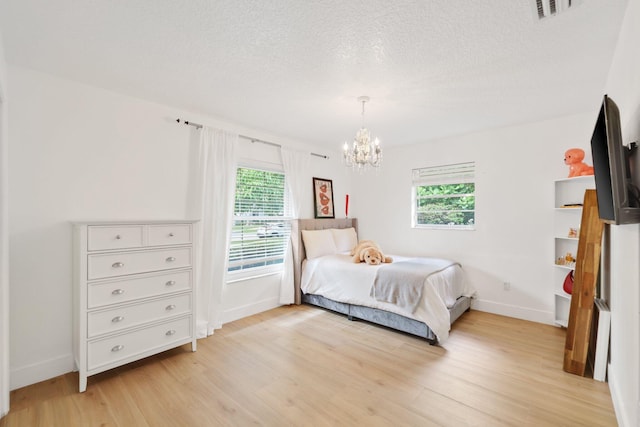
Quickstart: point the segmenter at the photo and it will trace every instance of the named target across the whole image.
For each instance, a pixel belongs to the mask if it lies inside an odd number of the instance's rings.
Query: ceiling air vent
[[[535,0],[535,11],[539,20],[553,16],[565,11],[581,2],[581,0]]]

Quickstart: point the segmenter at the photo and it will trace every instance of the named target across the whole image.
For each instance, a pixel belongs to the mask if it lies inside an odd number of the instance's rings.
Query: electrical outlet
[[[511,287],[511,283],[509,282],[505,282],[503,283],[504,289],[505,291],[509,291]]]

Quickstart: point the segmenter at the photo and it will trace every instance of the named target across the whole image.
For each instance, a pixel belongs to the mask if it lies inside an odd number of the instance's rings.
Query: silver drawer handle
[[[122,345],[117,345],[113,347],[112,347],[111,351],[113,352],[117,352],[123,350],[124,348],[124,346]]]
[[[167,286],[172,286],[176,284],[176,281],[175,280],[172,280],[168,281],[164,284]]]
[[[174,330],[168,330],[165,335],[167,336],[171,336],[175,334],[177,332]]]
[[[174,237],[174,233],[173,232],[169,233],[168,237],[169,236],[170,237]]]
[[[116,241],[117,240],[120,240],[121,238],[121,234],[120,236],[119,234],[115,236]]]
[[[117,289],[112,291],[112,295],[120,295],[124,294],[125,291],[122,289]]]
[[[113,323],[117,323],[123,321],[124,319],[124,317],[122,316],[116,316],[118,317],[114,317],[112,320]]]
[[[176,260],[176,258],[172,256],[171,257],[167,257],[166,260],[166,262],[172,262]]]
[[[124,267],[124,263],[120,262],[115,262],[117,263],[113,263],[112,266],[114,268],[119,268]]]
[[[165,310],[170,311],[176,308],[176,305],[174,304],[170,304],[172,305],[168,305],[165,309]]]

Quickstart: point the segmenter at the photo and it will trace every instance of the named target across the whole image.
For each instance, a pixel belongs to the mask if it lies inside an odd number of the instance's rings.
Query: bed
[[[349,320],[360,319],[424,338],[431,344],[442,343],[448,338],[450,325],[469,309],[474,291],[465,279],[461,266],[455,262],[440,264],[446,260],[392,256],[395,263],[378,266],[352,263],[348,251],[357,233],[357,218],[339,219],[301,219],[293,221],[292,236],[294,263],[295,304],[306,303],[346,315]],[[422,282],[420,297],[409,306],[376,299],[372,294],[378,285],[378,277],[383,272],[387,275],[403,266],[408,266],[433,262],[437,267]]]

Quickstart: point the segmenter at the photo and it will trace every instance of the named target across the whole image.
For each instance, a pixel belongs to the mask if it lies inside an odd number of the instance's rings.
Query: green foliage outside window
[[[290,227],[289,218],[284,215],[285,205],[285,176],[281,173],[248,168],[238,168],[236,178],[236,184],[233,227],[230,244],[228,271],[242,271],[279,264],[283,263],[287,243],[289,239]]]
[[[247,215],[256,216],[282,216],[284,208],[284,174],[280,173],[246,168],[239,168],[237,171],[236,186],[235,208],[234,213],[237,216],[243,216]]]
[[[473,227],[475,220],[475,183],[457,183],[455,184],[443,184],[415,186],[416,197],[415,216],[416,225],[453,226],[468,228]]]

